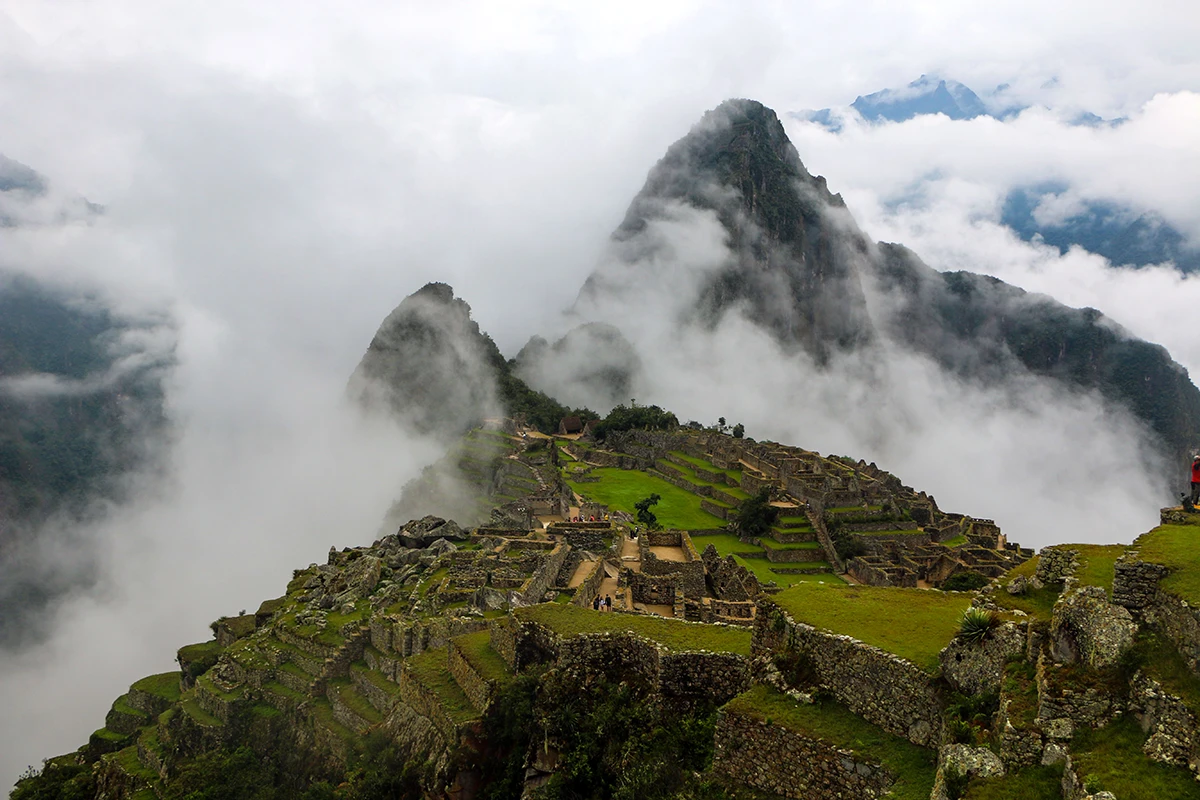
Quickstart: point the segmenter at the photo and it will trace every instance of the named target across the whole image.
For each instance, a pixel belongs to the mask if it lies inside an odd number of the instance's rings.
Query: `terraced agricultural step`
[[[328,683],[326,690],[334,718],[343,725],[359,734],[365,733],[383,720],[383,716],[359,690],[350,679],[338,679]]]
[[[151,719],[150,715],[134,707],[129,704],[129,695],[125,694],[118,698],[113,704],[105,719],[105,727],[109,730],[120,734],[132,736],[141,728],[150,723]]]
[[[299,691],[277,681],[264,683],[261,693],[262,701],[282,712],[287,713],[293,711],[309,699],[309,694],[304,691]]]
[[[90,735],[88,745],[89,758],[95,760],[104,754],[118,751],[134,743],[134,735],[120,733],[105,727],[97,730]]]
[[[379,670],[372,669],[365,663],[355,663],[350,666],[350,678],[355,687],[377,711],[383,714],[387,714],[399,700],[399,685]]]
[[[139,760],[143,766],[155,773],[161,779],[165,779],[167,771],[164,750],[158,736],[156,727],[148,726],[139,736],[136,744]]]

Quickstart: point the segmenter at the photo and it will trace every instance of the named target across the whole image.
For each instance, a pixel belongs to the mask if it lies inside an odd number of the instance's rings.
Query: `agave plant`
[[[966,610],[960,623],[958,638],[969,643],[979,642],[986,638],[991,631],[1000,625],[1001,619],[995,611],[973,606]]]

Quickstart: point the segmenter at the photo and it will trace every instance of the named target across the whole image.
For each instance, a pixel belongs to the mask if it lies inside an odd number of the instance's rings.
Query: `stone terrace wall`
[[[630,572],[629,577],[629,584],[634,601],[646,604],[673,605],[676,591],[681,585],[681,577],[677,570],[665,575],[650,575],[644,568],[648,562],[643,563],[643,572]]]
[[[827,743],[748,716],[721,711],[716,728],[713,771],[754,789],[797,800],[841,800],[845,798],[875,798],[884,796],[894,782],[893,776],[878,764],[861,760],[851,752],[835,748]]]
[[[598,595],[600,586],[605,576],[605,563],[602,559],[594,562],[593,569],[576,589],[571,601],[572,604],[582,607],[590,607],[594,598]]]
[[[920,746],[937,747],[941,733],[941,699],[934,678],[912,663],[850,637],[821,631],[807,624],[795,622],[784,610],[768,599],[760,599],[752,643],[754,655],[790,647],[806,655],[813,664],[821,685],[855,713],[892,734],[903,737]]]
[[[659,668],[659,689],[665,696],[681,698],[707,698],[725,702],[749,688],[751,681],[750,665],[745,658],[730,654],[696,652],[692,653],[673,653],[667,652],[660,655]]]
[[[448,650],[448,661],[449,669],[455,680],[475,708],[480,711],[485,711],[491,700],[495,688],[493,684],[478,674],[455,641],[451,640]]]
[[[603,675],[619,681],[634,676],[644,679],[652,690],[668,699],[693,700],[703,698],[722,704],[749,688],[751,677],[749,660],[739,655],[701,651],[673,653],[654,641],[630,633],[599,633],[562,637],[538,623],[514,620],[511,631],[498,625],[493,627],[492,646],[508,661],[508,653],[514,654],[520,668],[532,662],[531,655],[536,653],[582,682]]]
[[[639,538],[639,544],[643,544],[646,546],[653,546],[676,547],[681,546],[682,538],[682,532],[678,530],[649,530],[642,533]]]
[[[555,547],[533,574],[523,588],[514,597],[514,605],[527,605],[539,603],[556,578],[571,549],[571,545],[563,543]]]
[[[458,743],[458,727],[445,711],[436,695],[422,684],[412,673],[406,663],[400,672],[399,691],[402,700],[416,712],[430,721],[447,743]]]

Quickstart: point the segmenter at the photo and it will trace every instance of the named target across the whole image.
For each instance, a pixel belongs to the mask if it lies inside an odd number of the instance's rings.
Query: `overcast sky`
[[[82,194],[108,209],[94,225],[43,225],[0,231],[0,266],[99,291],[129,311],[168,309],[178,322],[180,364],[171,407],[184,426],[174,485],[95,536],[112,543],[104,592],[78,596],[60,610],[58,633],[43,650],[0,659],[0,784],[28,764],[83,743],[121,689],[145,673],[170,669],[175,647],[207,636],[206,622],[280,593],[291,569],[320,558],[327,546],[369,542],[391,491],[432,456],[429,446],[358,429],[333,410],[342,387],[380,321],[401,299],[431,279],[450,282],[510,357],[534,333],[553,333],[652,163],[707,110],[729,96],[753,97],[782,112],[848,104],[857,96],[939,72],[982,92],[1004,82],[1038,108],[1008,122],[928,120],[878,127],[851,126],[839,136],[790,120],[787,127],[810,171],[825,175],[871,237],[907,243],[936,267],[977,269],[1078,305],[1095,305],[1141,336],[1164,343],[1195,374],[1200,371],[1200,337],[1189,334],[1200,288],[1169,270],[1114,271],[1099,258],[1023,244],[995,225],[999,197],[1016,182],[1053,176],[1092,196],[1114,196],[1161,214],[1200,242],[1200,12],[1194,2],[791,3],[560,3],[38,2],[0,0],[0,152],[43,172],[62,195]],[[1079,110],[1132,121],[1114,130],[1073,129],[1063,121]],[[943,463],[901,478],[945,497],[955,488],[919,485],[947,471]],[[893,202],[915,183],[928,184],[920,202]]]

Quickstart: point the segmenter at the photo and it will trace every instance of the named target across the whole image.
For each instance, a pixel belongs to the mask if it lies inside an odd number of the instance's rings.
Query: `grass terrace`
[[[750,544],[740,541],[737,536],[727,533],[715,534],[692,535],[692,540],[697,550],[702,553],[708,544],[713,544],[721,558],[737,553],[762,553],[762,548],[754,544]]]
[[[1008,582],[1019,576],[1033,578],[1040,556],[1035,556],[1009,571],[1000,581],[1001,588],[991,595],[991,600],[1002,609],[1019,610],[1041,620],[1050,621],[1053,606],[1059,595],[1059,587],[1047,586],[1040,589],[1029,588],[1023,595],[1011,595],[1004,588]]]
[[[673,473],[684,478],[694,484],[708,487],[725,496],[716,498],[727,503],[748,499],[750,495],[739,487],[722,482],[715,482],[702,479],[692,470],[686,467],[666,461],[659,461],[656,465],[661,472],[669,475]]]
[[[1134,652],[1143,669],[1153,678],[1159,681],[1168,692],[1181,698],[1192,712],[1200,715],[1200,678],[1192,673],[1183,657],[1167,637],[1155,631],[1143,629],[1138,636]]]
[[[447,649],[444,647],[428,650],[407,660],[407,664],[418,681],[438,697],[443,708],[454,722],[459,725],[478,719],[478,714],[449,671]]]
[[[767,537],[763,537],[759,540],[763,548],[774,550],[782,550],[786,551],[795,550],[810,550],[814,551],[814,555],[819,555],[823,554],[819,542],[814,541],[791,543],[780,543]]]
[[[661,501],[652,509],[663,527],[672,529],[699,530],[723,527],[725,522],[700,508],[700,497],[677,487],[664,480],[636,470],[624,470],[617,468],[596,468],[590,474],[600,480],[592,482],[578,482],[568,479],[571,489],[614,510],[635,513],[634,504],[654,493],[660,494]]]
[[[1200,527],[1189,525],[1162,525],[1138,537],[1132,546],[1139,550],[1139,557],[1144,561],[1161,564],[1170,568],[1172,572],[1160,582],[1161,588],[1178,596],[1190,603],[1200,603]]]
[[[146,677],[134,683],[130,688],[173,702],[178,701],[181,693],[180,674],[177,670]]]
[[[750,656],[751,631],[737,628],[701,624],[634,614],[604,613],[569,605],[549,603],[518,609],[513,613],[520,618],[537,622],[563,636],[572,636],[587,633],[628,632],[643,636],[657,642],[670,650],[680,652],[703,650],[732,653],[745,656]]]
[[[717,467],[707,460],[689,455],[681,451],[670,451],[670,454],[696,467],[712,472],[725,474],[736,481],[740,481],[742,473],[740,470],[728,469],[722,469]]]
[[[897,800],[927,800],[931,794],[936,770],[935,753],[892,735],[863,720],[840,704],[827,700],[811,704],[797,703],[774,689],[759,684],[726,704],[726,710],[775,724],[804,735],[811,736],[856,753],[866,761],[881,763],[896,776],[897,782],[888,796]]]
[[[1086,544],[1066,544],[1055,547],[1057,549],[1074,549],[1079,551],[1080,565],[1075,574],[1082,585],[1099,586],[1103,588],[1111,595],[1115,575],[1114,566],[1115,562],[1126,550],[1128,546],[1120,544],[1108,545]]]
[[[1028,767],[997,778],[972,780],[962,800],[1010,800],[1015,797],[1024,800],[1061,800],[1062,765]]]
[[[1200,786],[1187,769],[1169,766],[1151,761],[1142,750],[1146,737],[1135,718],[1130,714],[1099,730],[1080,729],[1072,742],[1071,751],[1075,769],[1082,779],[1125,800],[1170,798],[1174,800],[1194,800],[1200,797]]]
[[[837,633],[847,635],[911,661],[932,675],[938,669],[938,654],[957,633],[963,613],[970,604],[971,597],[965,594],[895,587],[833,586],[803,583],[782,591],[773,598],[794,620]]]
[[[779,586],[786,587],[804,583],[815,583],[821,581],[832,584],[843,585],[847,582],[841,577],[830,572],[815,575],[777,572],[776,569],[790,569],[819,566],[830,567],[826,562],[815,563],[782,563],[776,564],[763,558],[747,558],[734,555],[735,562],[752,572],[761,583],[774,582]]]
[[[459,636],[454,639],[461,652],[478,674],[487,680],[502,683],[506,681],[511,677],[511,673],[506,663],[495,651],[490,644],[490,633],[486,629],[475,633]]]

